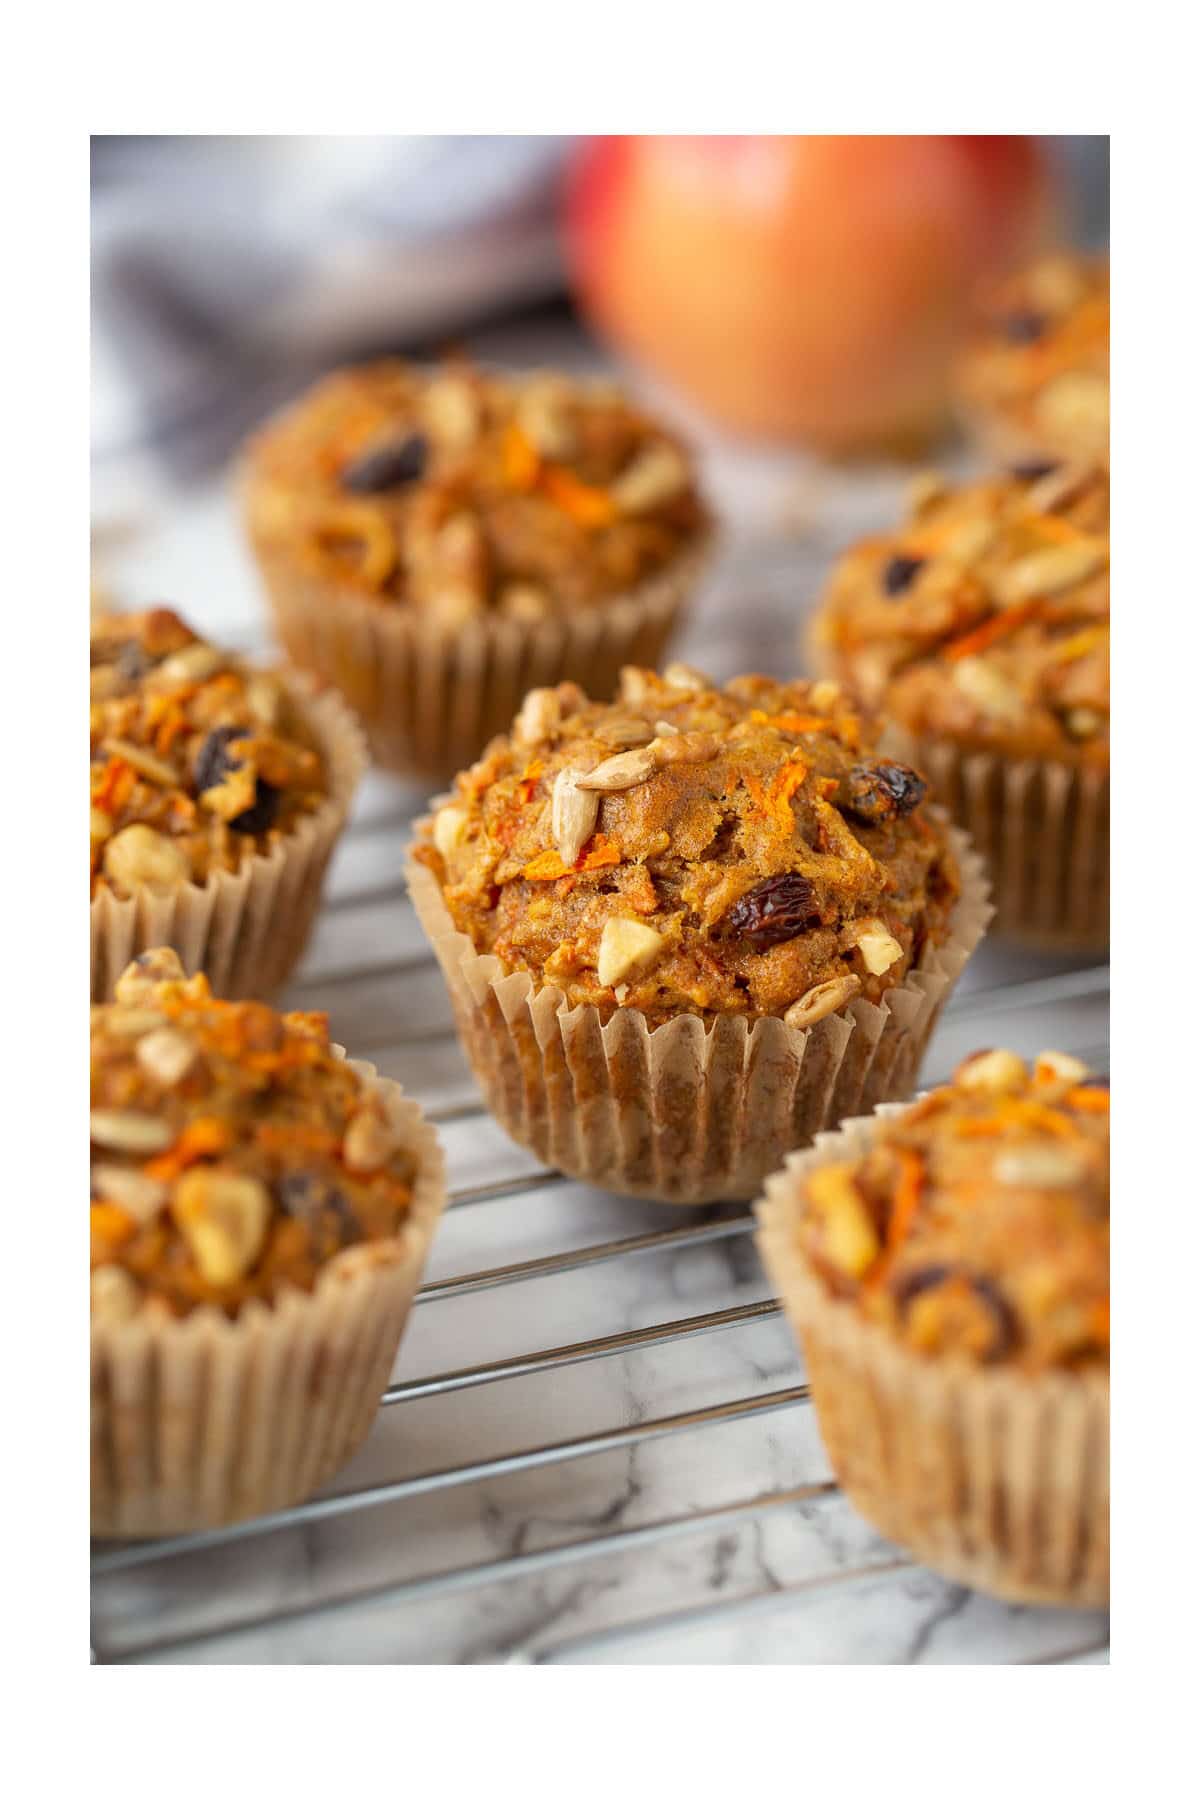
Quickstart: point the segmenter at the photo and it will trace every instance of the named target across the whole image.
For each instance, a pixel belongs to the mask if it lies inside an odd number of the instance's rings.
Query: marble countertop
[[[92,1637],[99,1660],[195,1662],[1105,1662],[1107,1616],[1005,1606],[911,1565],[858,1518],[833,1485],[810,1407],[796,1395],[804,1370],[759,1266],[744,1208],[679,1211],[614,1197],[546,1173],[484,1114],[451,1030],[448,1001],[402,889],[401,852],[420,794],[372,774],[335,860],[322,917],[289,1002],[329,1010],[334,1037],[403,1083],[439,1119],[455,1199],[434,1246],[424,1295],[401,1346],[392,1394],[364,1448],[323,1495],[283,1520],[185,1552],[96,1547]],[[710,483],[738,524],[678,650],[719,677],[751,666],[782,674],[797,668],[796,619],[837,547],[895,513],[903,478],[885,469],[836,478],[795,462],[709,446]],[[938,1080],[966,1050],[998,1040],[1029,1052],[1053,1042],[1107,1068],[1108,982],[1087,963],[1023,956],[988,943],[974,960],[931,1046],[923,1080]],[[225,489],[218,484],[144,526],[101,565],[123,602],[176,604],[199,628],[249,649],[266,645],[261,613]]]

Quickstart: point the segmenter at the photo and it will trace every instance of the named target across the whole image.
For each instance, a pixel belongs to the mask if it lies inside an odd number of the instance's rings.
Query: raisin
[[[233,725],[216,727],[205,740],[197,758],[195,773],[197,792],[202,793],[224,781],[240,764],[240,759],[230,754],[230,746],[249,734],[246,728]],[[238,815],[228,821],[230,829],[246,835],[259,835],[269,830],[279,813],[279,789],[259,776],[256,780],[254,801]]]
[[[425,472],[428,458],[428,441],[421,433],[415,433],[385,442],[367,450],[343,468],[340,479],[342,487],[351,492],[362,494],[381,493],[419,480]]]
[[[233,770],[240,766],[239,759],[228,754],[230,744],[248,734],[245,728],[226,724],[212,730],[204,741],[197,757],[195,772],[197,792],[202,793],[224,781]]]
[[[316,1246],[323,1252],[329,1253],[359,1241],[363,1235],[361,1226],[346,1197],[334,1183],[309,1171],[293,1170],[283,1175],[275,1186],[280,1204],[289,1215],[307,1227]]]
[[[1044,315],[1030,309],[1022,309],[1007,315],[1001,322],[1001,330],[1006,340],[1015,345],[1029,345],[1037,342],[1044,336],[1049,323]]]
[[[892,1282],[892,1293],[902,1314],[920,1294],[951,1280],[961,1278],[982,1303],[990,1318],[993,1336],[982,1360],[989,1362],[1001,1360],[1015,1349],[1019,1336],[1018,1320],[1010,1302],[988,1277],[950,1264],[933,1264],[910,1270]]]
[[[769,878],[743,896],[730,909],[723,920],[723,936],[744,938],[757,950],[766,949],[794,937],[820,916],[812,883],[799,872],[789,872]]]
[[[115,666],[121,678],[130,681],[136,681],[142,677],[150,667],[150,659],[140,643],[131,638],[123,644],[115,660]]]
[[[1019,480],[1033,482],[1048,476],[1056,471],[1061,465],[1057,460],[1033,459],[1013,464],[1010,469],[1011,476]]]
[[[883,567],[881,579],[884,590],[890,597],[895,597],[907,591],[926,559],[897,553],[891,557]]]
[[[924,799],[928,785],[915,771],[905,765],[890,761],[856,765],[844,779],[843,794],[838,800],[839,809],[869,826],[879,825],[891,819],[907,815]]]
[[[255,788],[255,799],[249,807],[228,822],[231,830],[248,835],[259,835],[269,830],[274,823],[279,811],[280,789],[258,776]]]

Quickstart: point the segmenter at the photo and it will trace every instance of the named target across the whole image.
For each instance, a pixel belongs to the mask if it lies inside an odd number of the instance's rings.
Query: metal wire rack
[[[421,949],[402,883],[394,874],[410,819],[374,790],[346,838],[312,956],[288,998],[329,1009],[335,1033],[405,1083],[444,1131],[453,1200],[437,1254],[371,1441],[334,1489],[278,1514],[189,1538],[97,1547],[93,1562],[97,1660],[365,1660],[370,1659],[677,1660],[695,1645],[738,1643],[731,1654],[767,1655],[794,1640],[797,1613],[850,1605],[859,1647],[900,1633],[892,1655],[928,1650],[927,1623],[971,1605],[986,1659],[1056,1661],[1101,1658],[1107,1640],[1106,1621],[994,1607],[917,1570],[855,1521],[821,1463],[812,1431],[791,1432],[809,1399],[774,1298],[761,1290],[749,1210],[730,1207],[678,1214],[590,1193],[508,1145],[474,1096],[429,953]],[[1000,1036],[1022,1049],[1054,1040],[1104,1069],[1108,967],[1017,967],[985,949],[974,987],[952,999],[925,1074],[937,1080],[964,1049]],[[742,1383],[701,1353],[676,1372],[686,1405],[655,1408],[637,1386],[605,1385],[548,1407],[541,1376],[563,1385],[590,1366],[709,1350],[719,1334],[759,1334],[772,1330],[771,1355],[751,1354]],[[735,1491],[661,1455],[704,1431],[727,1443],[722,1464],[772,1476]],[[508,1404],[457,1416],[465,1398],[504,1391]],[[796,1553],[795,1526],[807,1524],[824,1557]],[[390,1425],[423,1404],[425,1426],[412,1437]],[[628,1291],[664,1317],[628,1323]],[[563,1307],[550,1291],[584,1280],[589,1290]],[[554,1327],[577,1316],[601,1327],[573,1337]],[[425,1530],[452,1495],[452,1530]],[[429,1602],[442,1614],[443,1630],[425,1638]],[[585,1428],[545,1430],[551,1414]],[[422,1447],[454,1450],[423,1466]],[[692,1291],[715,1303],[678,1307]],[[434,1313],[448,1320],[441,1330],[422,1329]],[[706,1280],[688,1277],[705,1258]],[[505,1255],[507,1243],[535,1253]]]

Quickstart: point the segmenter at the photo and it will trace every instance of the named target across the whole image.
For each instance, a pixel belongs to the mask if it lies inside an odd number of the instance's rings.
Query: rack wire
[[[685,1539],[722,1544],[780,1514],[812,1520],[817,1509],[846,1507],[828,1474],[769,1485],[708,1504],[705,1493],[662,1482],[675,1502],[655,1517],[625,1524],[623,1507],[602,1505],[612,1482],[600,1483],[594,1515],[576,1505],[590,1464],[737,1425],[759,1428],[808,1411],[808,1389],[784,1353],[786,1378],[698,1403],[543,1437],[535,1430],[540,1404],[510,1409],[509,1438],[488,1454],[460,1456],[340,1485],[285,1511],[196,1536],[96,1547],[93,1561],[95,1650],[98,1661],[243,1659],[268,1633],[273,1657],[312,1659],[312,1628],[340,1623],[338,1660],[353,1660],[354,1623],[385,1613],[399,1661],[420,1653],[394,1620],[426,1601],[443,1605],[490,1588],[515,1588],[542,1605],[546,1579],[672,1554]],[[608,1271],[612,1297],[638,1264],[682,1264],[707,1252],[750,1249],[753,1218],[747,1208],[712,1208],[680,1214],[625,1204],[648,1227],[558,1243],[580,1188],[512,1148],[505,1159],[456,1048],[449,1013],[428,999],[434,960],[417,946],[391,955],[393,944],[414,938],[403,882],[354,876],[362,864],[398,863],[411,818],[392,804],[352,825],[310,962],[287,998],[328,1007],[336,1035],[362,1051],[373,1034],[362,1000],[383,990],[393,1027],[367,1052],[422,1100],[430,1116],[449,1135],[454,1237],[468,1251],[488,1213],[538,1206],[538,1252],[433,1275],[417,1295],[418,1311],[478,1306],[487,1295],[528,1289],[536,1302],[520,1308],[533,1341],[514,1353],[445,1361],[392,1382],[381,1401],[379,1429],[419,1401],[443,1408],[446,1441],[457,1441],[451,1410],[464,1396],[568,1374],[585,1366],[743,1334],[776,1319],[779,1302],[769,1294],[742,1300],[736,1280],[717,1304],[633,1325],[616,1318],[592,1334],[541,1341],[537,1300],[548,1284]],[[826,1566],[788,1581],[765,1564],[763,1578],[726,1595],[682,1581],[677,1603],[640,1608],[634,1581],[629,1615],[575,1628],[571,1608],[501,1649],[509,1660],[673,1659],[705,1631],[769,1634],[805,1608],[861,1589],[869,1615],[887,1616],[900,1583],[935,1611],[960,1594],[861,1531],[866,1547],[848,1566],[836,1551]],[[926,1068],[931,1081],[1003,1023],[1005,1040],[1064,1043],[1104,1069],[1108,967],[1012,966],[984,967],[973,988],[952,998]],[[515,1477],[531,1480],[568,1466],[576,1473],[571,1516],[600,1521],[558,1541],[526,1549],[520,1523],[529,1503],[517,1500],[513,1536],[500,1553],[414,1568],[404,1509],[454,1491],[484,1499]],[[334,1592],[308,1583],[260,1592],[246,1578],[246,1553],[290,1539],[308,1540],[334,1526],[345,1536],[369,1516],[374,1527],[367,1580],[356,1572],[354,1548],[339,1556]],[[1028,1659],[1015,1652],[1004,1660],[1087,1661],[1103,1655],[1108,1636],[1103,1618],[1059,1618]],[[359,951],[355,918],[382,905],[392,917],[375,957]],[[465,1180],[480,1133],[488,1134],[484,1163],[500,1162],[499,1174]],[[387,1567],[388,1532],[406,1551],[403,1573]],[[438,1338],[453,1345],[475,1335],[470,1320]],[[787,1430],[773,1440],[786,1469]],[[1001,1631],[991,1653],[1023,1634]],[[420,1017],[409,999],[420,981]],[[609,1216],[623,1203],[601,1201]]]

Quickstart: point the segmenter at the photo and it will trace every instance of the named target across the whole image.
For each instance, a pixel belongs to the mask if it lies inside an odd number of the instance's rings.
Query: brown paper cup
[[[93,1535],[107,1537],[150,1537],[207,1529],[291,1505],[325,1482],[359,1447],[374,1419],[446,1197],[443,1156],[433,1129],[396,1083],[377,1077],[370,1063],[350,1065],[378,1086],[390,1116],[419,1160],[412,1208],[396,1240],[351,1247],[329,1261],[311,1293],[286,1292],[273,1308],[254,1300],[232,1320],[208,1307],[180,1319],[150,1314],[119,1325],[93,1323],[91,1333],[91,1498]]]
[[[787,1167],[766,1183],[766,1198],[758,1207],[760,1254],[802,1348],[819,1425],[835,1473],[849,1500],[880,1532],[950,1579],[1013,1601],[1084,1607],[1104,1606],[1109,1594],[1109,1382],[1107,1373],[1027,1373],[919,1356],[830,1294],[810,1269],[795,1239],[798,1196],[811,1171],[824,1162],[864,1155],[876,1127],[872,1118],[856,1118],[787,1160]],[[885,1105],[880,1118],[902,1110]]]
[[[522,972],[506,973],[497,957],[477,953],[467,936],[456,931],[434,874],[410,857],[407,872],[414,905],[448,982],[461,1042],[491,1111],[512,1137],[546,1163],[578,1179],[638,1197],[691,1205],[752,1196],[790,1150],[848,1114],[910,1094],[929,1035],[963,966],[985,930],[992,911],[980,862],[961,833],[951,832],[963,886],[945,946],[925,951],[921,964],[877,1005],[861,998],[802,1032],[773,1019],[718,1018],[707,1028],[697,1016],[681,1016],[651,1032],[641,1012],[619,1009],[605,1025],[596,1007],[569,1004],[562,992]]]
[[[123,900],[104,890],[91,901],[91,1001],[112,999],[115,983],[131,960],[147,949],[166,945],[176,950],[189,974],[204,971],[218,997],[233,1000],[267,996],[282,986],[305,948],[312,927],[328,862],[367,761],[366,746],[356,722],[335,692],[316,693],[311,678],[285,670],[284,677],[302,706],[326,761],[330,790],[323,804],[266,853],[251,855],[238,871],[216,870],[204,884],[190,882],[169,893],[144,892]]]
[[[995,930],[1037,948],[1062,952],[1107,950],[1109,922],[1109,771],[1084,769],[1047,760],[1016,758],[993,752],[969,752],[945,740],[916,737],[890,724],[888,749],[926,774],[939,800],[967,832],[987,863],[996,913]]]
[[[437,624],[414,609],[372,600],[351,589],[309,576],[252,533],[252,541],[279,639],[290,661],[337,685],[365,725],[373,760],[386,770],[434,781],[446,779],[475,760],[492,737],[508,729],[528,689],[573,679],[597,698],[612,694],[623,664],[656,667],[707,558],[707,543],[680,557],[669,570],[626,594],[551,620],[524,622],[485,615],[450,627]]]

